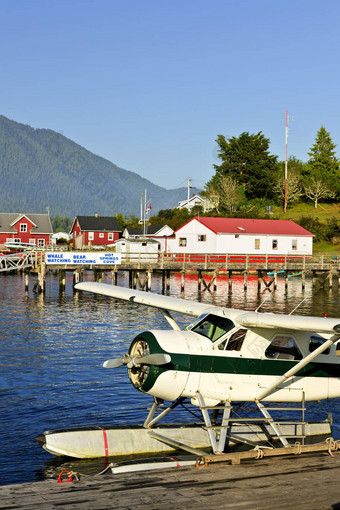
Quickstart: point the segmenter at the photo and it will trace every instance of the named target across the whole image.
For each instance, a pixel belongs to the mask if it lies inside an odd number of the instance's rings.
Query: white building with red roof
[[[168,239],[168,252],[177,253],[259,254],[286,255],[312,255],[313,234],[291,220],[248,219],[236,218],[206,217],[194,217],[174,232],[174,237]]]

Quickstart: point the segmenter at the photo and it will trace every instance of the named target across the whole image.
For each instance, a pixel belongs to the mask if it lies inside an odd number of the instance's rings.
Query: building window
[[[29,239],[29,243],[35,245],[36,244],[36,240],[34,239]]]
[[[45,245],[45,239],[38,239],[38,247],[44,247]]]
[[[104,238],[104,233],[99,233],[99,238]]]
[[[292,250],[296,250],[297,248],[297,241],[298,240],[294,239],[292,241]]]
[[[205,242],[206,240],[206,235],[198,235],[198,242]]]
[[[20,232],[27,232],[27,224],[20,224]]]
[[[111,232],[109,233],[108,234],[108,240],[111,241],[113,240],[113,233]]]
[[[275,250],[278,248],[278,241],[279,240],[275,239],[273,240],[272,241],[272,249]]]
[[[254,244],[255,249],[260,249],[260,239],[255,239],[254,242],[255,240],[255,246]]]
[[[179,246],[187,246],[187,238],[179,238]]]
[[[88,239],[89,241],[93,241],[94,239],[94,232],[89,232],[88,235]]]

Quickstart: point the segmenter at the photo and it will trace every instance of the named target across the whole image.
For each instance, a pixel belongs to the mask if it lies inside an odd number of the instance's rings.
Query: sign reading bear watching
[[[106,265],[110,266],[112,265],[121,264],[121,255],[113,252],[46,252],[45,257],[45,263],[48,265]]]

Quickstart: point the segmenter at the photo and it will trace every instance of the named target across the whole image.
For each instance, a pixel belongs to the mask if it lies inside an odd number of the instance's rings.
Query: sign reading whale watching
[[[113,252],[46,252],[45,257],[45,261],[47,265],[112,265],[121,264],[121,255]]]

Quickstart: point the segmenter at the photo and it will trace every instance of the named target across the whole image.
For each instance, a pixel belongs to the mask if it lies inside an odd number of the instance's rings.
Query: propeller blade
[[[125,359],[121,357],[122,358],[111,359],[107,360],[103,363],[103,367],[106,368],[116,368],[124,365],[125,364]]]
[[[160,366],[169,363],[171,360],[171,356],[168,354],[151,354],[149,355],[142,356],[140,357],[136,357],[134,361],[139,364],[143,364],[156,365]]]
[[[106,360],[103,364],[103,368],[116,368],[121,366],[126,365],[130,368],[139,365],[143,364],[154,365],[160,366],[169,363],[171,360],[171,356],[168,354],[152,354],[141,356],[135,356],[131,357],[130,355],[126,354],[122,357],[113,359]]]

